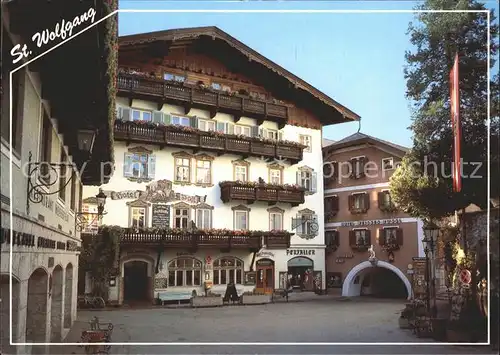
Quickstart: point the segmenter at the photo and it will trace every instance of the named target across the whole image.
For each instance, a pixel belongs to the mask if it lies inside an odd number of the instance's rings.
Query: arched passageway
[[[15,348],[10,345],[10,301],[10,277],[6,274],[2,274],[0,277],[1,286],[0,293],[0,319],[1,317],[0,332],[1,352],[8,354],[15,352]],[[20,284],[16,278],[12,277],[12,338],[13,342],[18,341],[18,315],[20,291]]]
[[[127,302],[148,301],[150,297],[148,271],[149,263],[141,260],[132,260],[124,263],[124,301]]]
[[[52,276],[51,303],[51,342],[57,342],[61,341],[62,333],[62,326],[63,318],[62,320],[63,310],[63,270],[61,266],[57,265],[54,269]]]
[[[376,266],[372,265],[368,260],[357,265],[347,274],[342,287],[342,296],[355,296],[368,295],[377,297],[400,298],[404,298],[409,299],[412,294],[412,290],[411,285],[406,276],[398,268],[391,264],[383,261],[378,261]]]
[[[70,328],[72,324],[72,311],[73,289],[73,266],[70,262],[66,267],[65,274],[65,281],[64,304],[64,320],[63,324],[64,328]]]
[[[49,278],[47,272],[41,268],[37,268],[31,275],[28,281],[27,315],[26,320],[26,342],[46,342],[47,324],[47,318],[48,280]],[[45,348],[36,346],[32,348],[32,352],[37,351],[45,352]]]

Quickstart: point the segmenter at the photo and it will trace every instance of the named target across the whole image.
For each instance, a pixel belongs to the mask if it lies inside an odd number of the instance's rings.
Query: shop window
[[[243,274],[244,274],[243,261],[237,258],[233,257],[224,257],[214,261],[213,266],[213,281],[215,285],[225,285],[229,283],[242,284]]]
[[[181,257],[168,262],[168,287],[183,286],[201,286],[202,278],[201,280],[202,263],[197,259],[189,257]]]

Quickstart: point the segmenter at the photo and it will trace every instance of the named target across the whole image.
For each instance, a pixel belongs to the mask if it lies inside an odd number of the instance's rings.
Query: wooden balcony
[[[228,230],[196,230],[191,232],[180,230],[171,230],[167,229],[163,230],[151,231],[146,230],[142,231],[130,228],[125,228],[120,241],[120,247],[134,246],[176,248],[195,250],[199,248],[212,248],[224,250],[241,249],[247,249],[255,252],[261,249],[265,239],[268,247],[276,247],[289,246],[291,233],[284,231],[269,232],[263,231],[249,231],[245,232]],[[82,234],[82,240],[86,242],[93,238],[102,238],[101,234]]]
[[[277,203],[289,203],[293,206],[297,206],[304,203],[305,199],[305,189],[298,187],[288,187],[285,185],[280,186],[278,185],[257,184],[254,186],[250,186],[246,183],[234,182],[221,182],[219,185],[221,189],[221,200],[226,203],[236,200],[243,200],[250,204],[254,202],[268,202],[269,205],[273,205]]]
[[[157,78],[139,75],[118,73],[118,93],[123,96],[127,96],[131,98],[139,98],[154,101],[160,104],[169,102],[175,104],[183,106],[187,112],[193,107],[208,109],[214,116],[217,111],[233,114],[238,117],[245,116],[274,120],[282,127],[285,125],[288,120],[289,115],[287,106],[273,103],[262,100],[235,95],[225,92],[185,86],[181,83],[175,83]]]
[[[216,152],[220,155],[223,154],[236,154],[244,157],[253,156],[275,159],[288,159],[293,165],[302,160],[304,146],[299,144],[281,141],[264,141],[257,138],[222,134],[214,132],[205,132],[192,128],[169,125],[161,125],[138,123],[130,121],[126,121],[116,120],[114,126],[114,139],[121,141],[150,144],[157,144],[161,147],[167,146],[173,146]]]

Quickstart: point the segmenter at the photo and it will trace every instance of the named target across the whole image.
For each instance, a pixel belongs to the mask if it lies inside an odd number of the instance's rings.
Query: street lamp
[[[424,247],[424,251],[426,259],[426,286],[427,300],[426,298],[428,312],[434,317],[436,317],[437,313],[436,297],[435,276],[435,270],[433,270],[431,274],[431,268],[429,256],[430,252],[433,256],[434,261],[435,259],[435,250],[439,233],[439,229],[433,222],[429,222],[424,228],[424,237],[422,241]],[[431,296],[429,281],[433,282],[432,283],[432,292],[433,302],[432,313],[431,313],[430,300],[430,294]],[[433,268],[435,268],[435,263],[433,263]]]
[[[75,228],[80,232],[84,230],[87,225],[92,225],[96,221],[100,219],[103,215],[108,214],[104,210],[105,205],[107,196],[102,189],[99,189],[99,193],[95,197],[97,205],[97,213],[85,212],[79,211],[81,212],[76,213],[76,223]],[[94,216],[92,221],[89,223],[85,217],[87,215]]]

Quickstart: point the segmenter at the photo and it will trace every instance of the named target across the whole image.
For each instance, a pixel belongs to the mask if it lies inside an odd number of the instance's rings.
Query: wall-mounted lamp
[[[106,201],[107,195],[100,189],[98,194],[95,196],[97,204],[97,208],[98,212],[96,213],[82,212],[77,212],[75,215],[75,229],[81,232],[89,225],[91,225],[102,218],[102,216],[107,214],[107,212],[104,212],[104,208]],[[89,221],[87,220],[87,216],[91,216],[93,220]]]
[[[30,202],[36,204],[41,203],[45,196],[57,194],[67,186],[72,181],[74,174],[73,175],[74,164],[65,163],[32,162],[32,153],[30,150],[29,155],[27,173],[27,191],[26,210],[28,215],[30,210]],[[96,131],[85,129],[77,131],[77,136],[79,153],[86,156],[88,161],[91,155],[96,135]],[[72,172],[66,182],[61,183],[59,189],[53,191],[49,188],[60,182],[62,170],[66,176],[68,171]]]

